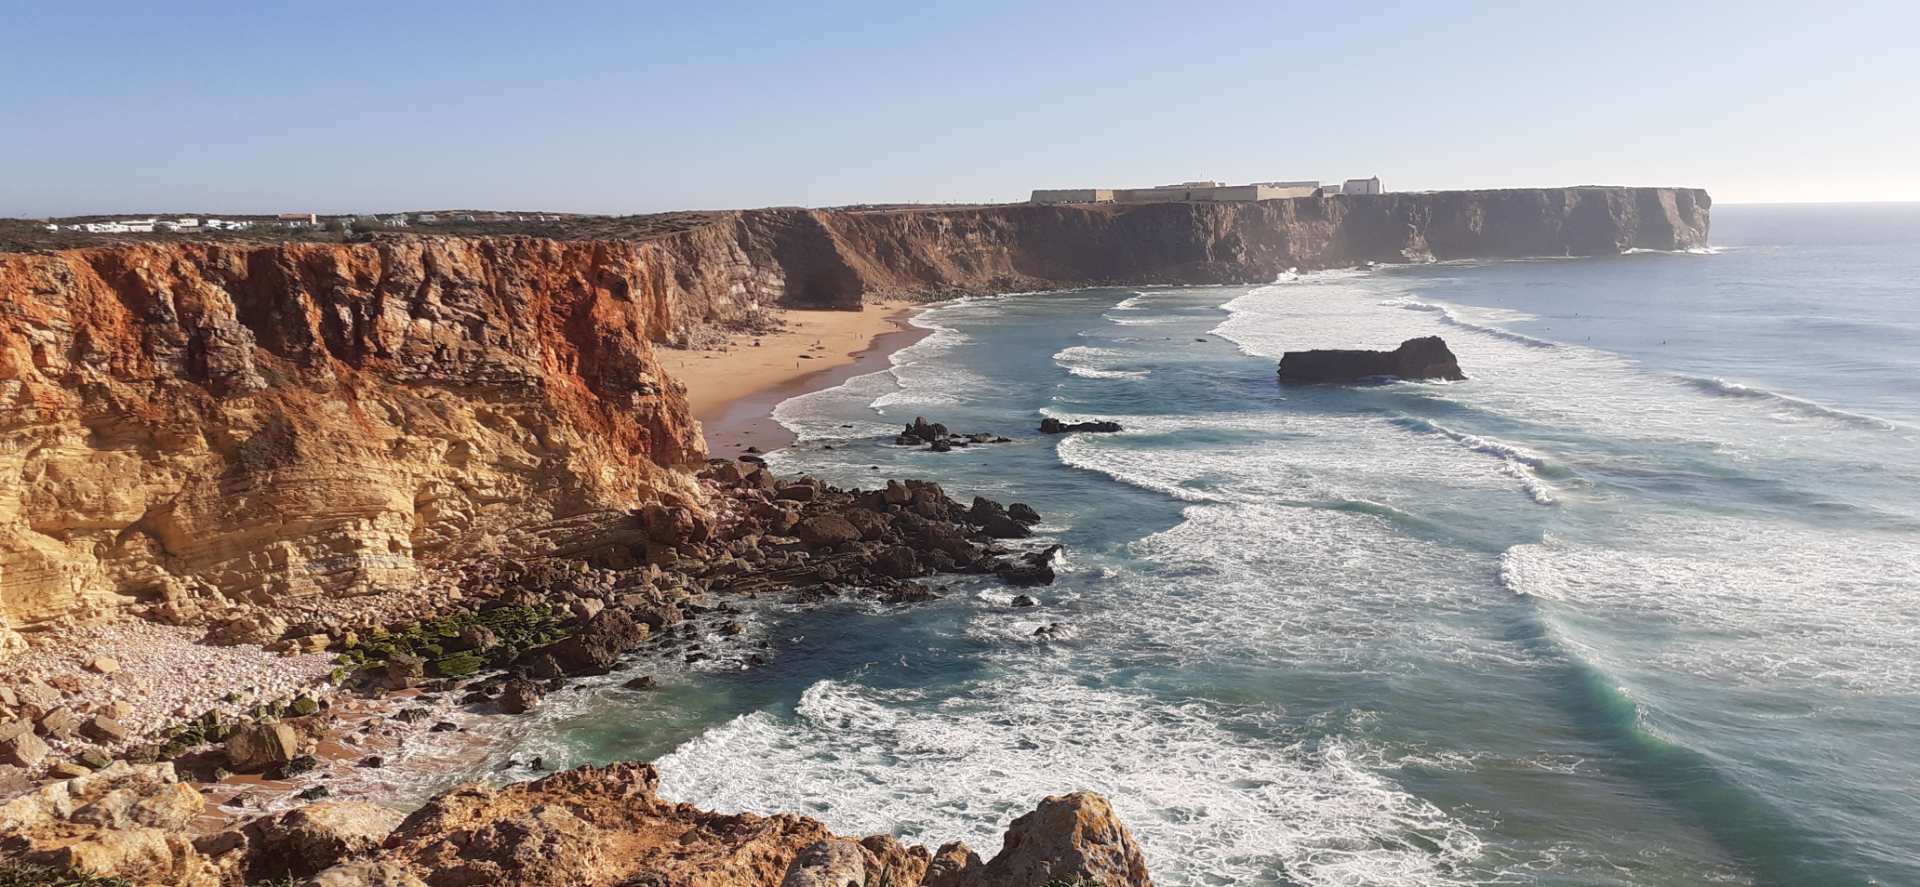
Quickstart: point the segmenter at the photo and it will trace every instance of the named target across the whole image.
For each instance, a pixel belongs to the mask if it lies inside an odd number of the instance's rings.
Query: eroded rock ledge
[[[717,814],[657,797],[658,773],[645,763],[585,767],[503,787],[475,784],[453,788],[405,818],[364,802],[323,803],[198,834],[191,826],[207,812],[201,795],[177,779],[170,764],[135,766],[118,763],[102,772],[54,783],[0,806],[0,831],[10,836],[10,851],[33,862],[112,875],[140,884],[216,887],[285,880],[312,885],[431,885],[435,887],[611,887],[615,885],[683,885],[689,887],[841,887],[887,883],[901,887],[1039,887],[1059,883],[1144,887],[1151,884],[1143,854],[1104,798],[1087,791],[1049,798],[1011,824],[998,854],[986,861],[961,842],[930,851],[881,834],[854,840],[836,835],[815,819],[791,815]]]

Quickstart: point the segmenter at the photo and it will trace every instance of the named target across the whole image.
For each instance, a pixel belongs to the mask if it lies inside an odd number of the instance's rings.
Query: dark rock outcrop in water
[[[1462,380],[1466,379],[1454,355],[1439,336],[1430,336],[1406,340],[1394,351],[1356,350],[1314,350],[1284,353],[1278,369],[1279,381],[1290,383],[1351,382],[1370,378],[1391,377],[1415,380],[1423,379]]]
[[[1102,433],[1113,433],[1123,430],[1120,423],[1107,420],[1099,420],[1070,423],[1063,423],[1058,419],[1049,417],[1042,420],[1039,430],[1047,434],[1057,434],[1079,432]]]

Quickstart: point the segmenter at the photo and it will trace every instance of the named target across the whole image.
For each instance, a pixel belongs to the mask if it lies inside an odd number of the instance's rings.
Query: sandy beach
[[[789,397],[830,386],[858,374],[884,368],[889,354],[922,338],[928,332],[905,322],[918,303],[884,300],[857,311],[785,310],[783,331],[754,336],[740,335],[721,349],[659,350],[660,359],[674,379],[684,383],[694,416],[701,422],[710,453],[715,456],[736,456],[752,446],[767,452],[793,443],[793,434],[772,418],[772,408]]]

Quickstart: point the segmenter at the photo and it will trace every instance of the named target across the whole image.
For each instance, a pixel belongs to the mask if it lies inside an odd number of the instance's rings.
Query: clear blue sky
[[[616,212],[802,204],[1022,199],[1032,187],[1148,184],[1201,177],[1235,181],[1380,175],[1390,190],[1615,183],[1707,186],[1720,201],[1920,200],[1920,4],[1600,3],[1491,3],[1462,12],[1454,4],[1110,3],[365,3],[9,2],[0,16],[0,216],[136,211],[376,211],[450,206]]]

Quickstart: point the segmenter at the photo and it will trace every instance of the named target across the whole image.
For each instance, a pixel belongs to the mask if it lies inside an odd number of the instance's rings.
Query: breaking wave
[[[1720,377],[1683,376],[1678,377],[1682,383],[1713,396],[1743,399],[1768,403],[1810,417],[1829,419],[1867,428],[1889,431],[1908,430],[1901,424],[1875,416],[1847,411],[1802,398],[1730,381]]]
[[[1128,356],[1120,351],[1092,346],[1072,346],[1055,353],[1052,357],[1056,364],[1067,370],[1072,375],[1084,378],[1101,379],[1138,379],[1147,377],[1151,371],[1123,369],[1113,366],[1117,359],[1123,359]]]
[[[1420,433],[1437,434],[1454,441],[1470,450],[1492,456],[1501,460],[1503,470],[1520,482],[1524,490],[1539,504],[1550,505],[1557,503],[1553,487],[1540,478],[1540,474],[1563,473],[1552,467],[1545,458],[1514,445],[1449,428],[1433,421],[1412,416],[1401,416],[1391,420],[1393,424]]]
[[[1535,348],[1559,348],[1560,343],[1530,336],[1495,326],[1473,322],[1462,318],[1450,307],[1411,298],[1398,298],[1381,302],[1386,305],[1435,314],[1445,323],[1460,328],[1500,338]]]

